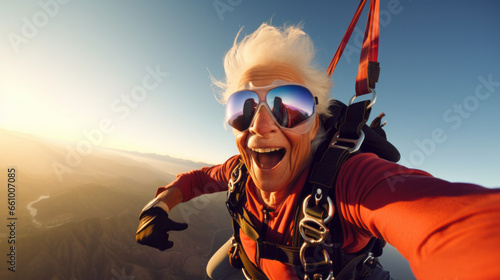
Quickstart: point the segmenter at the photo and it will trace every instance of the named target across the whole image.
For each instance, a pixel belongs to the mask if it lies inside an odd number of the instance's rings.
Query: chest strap
[[[229,184],[228,196],[226,202],[226,206],[232,218],[234,238],[237,243],[241,243],[239,236],[240,228],[244,233],[244,234],[257,243],[257,251],[260,258],[275,260],[294,266],[298,266],[301,265],[298,255],[300,247],[294,246],[286,246],[264,241],[256,226],[252,222],[250,216],[244,206],[246,199],[246,193],[244,187],[248,176],[245,165],[241,161],[233,170]]]

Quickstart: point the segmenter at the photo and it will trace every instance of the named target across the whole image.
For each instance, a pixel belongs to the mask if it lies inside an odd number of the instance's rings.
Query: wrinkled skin
[[[249,129],[244,132],[234,131],[236,143],[239,151],[255,184],[260,191],[260,197],[266,206],[272,208],[278,207],[290,192],[291,187],[311,160],[311,142],[314,138],[318,129],[319,121],[316,115],[314,122],[309,131],[304,134],[282,129],[274,122],[270,113],[261,107]],[[275,80],[281,80],[293,83],[303,84],[301,77],[294,69],[285,65],[269,65],[249,69],[245,74],[240,82],[241,87],[250,82],[257,87],[267,86]],[[275,148],[281,149],[281,155],[285,151],[283,156],[277,164],[263,164],[265,155],[255,150]],[[268,90],[257,90],[259,97],[263,99]]]

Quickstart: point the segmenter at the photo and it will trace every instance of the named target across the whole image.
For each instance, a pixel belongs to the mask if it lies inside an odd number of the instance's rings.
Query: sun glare
[[[75,133],[76,126],[71,117],[63,113],[55,106],[51,106],[49,100],[44,100],[32,93],[29,93],[13,88],[4,87],[1,94],[0,101],[0,126],[6,129],[20,131],[32,134],[63,140],[70,140]]]

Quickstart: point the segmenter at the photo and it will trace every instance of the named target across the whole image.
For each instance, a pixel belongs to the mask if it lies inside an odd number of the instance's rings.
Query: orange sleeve
[[[195,170],[185,173],[179,174],[175,180],[166,186],[158,188],[156,195],[157,196],[168,188],[174,186],[180,189],[183,195],[183,202],[188,201],[200,195],[223,191],[227,191],[227,185],[232,171],[239,161],[239,156],[233,156],[224,163],[210,167],[205,167],[199,170]]]
[[[374,236],[382,238],[395,247],[408,260],[417,279],[500,279],[500,268],[498,264],[500,244],[500,189],[489,189],[477,185],[464,183],[453,183],[435,178],[429,174],[419,170],[411,169],[383,160],[372,154],[360,154],[348,160],[340,170],[336,191],[338,208],[341,214],[346,243],[355,243],[358,237]]]

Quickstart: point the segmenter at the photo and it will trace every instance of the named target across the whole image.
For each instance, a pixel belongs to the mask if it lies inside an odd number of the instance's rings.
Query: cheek
[[[309,161],[311,148],[310,143],[309,137],[305,135],[289,135],[289,139],[292,145],[291,158],[290,156],[292,170],[296,172],[301,171]]]
[[[249,157],[247,153],[248,152],[247,147],[247,136],[248,132],[243,132],[245,133],[236,133],[235,136],[235,140],[237,148],[238,149],[241,156],[242,156],[245,163],[248,167],[249,161]]]
[[[298,156],[303,164],[307,164],[312,156],[311,153],[311,143],[314,138],[316,135],[318,127],[317,126],[317,119],[315,123],[315,124],[310,130],[310,131],[305,134],[296,137],[297,139],[292,143],[295,143],[294,148],[296,151],[297,156]]]
[[[235,142],[237,146],[237,147],[241,152],[241,149],[245,147],[246,146],[244,134],[247,134],[245,133],[237,133],[239,134],[235,134]]]

